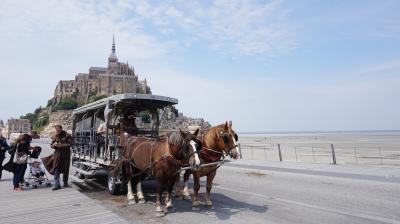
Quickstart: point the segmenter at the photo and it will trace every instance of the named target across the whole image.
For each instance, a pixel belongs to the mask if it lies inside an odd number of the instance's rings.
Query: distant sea
[[[250,131],[238,132],[239,135],[244,136],[262,137],[263,136],[297,136],[318,135],[340,134],[355,134],[376,135],[400,135],[400,130],[354,130],[350,131]]]

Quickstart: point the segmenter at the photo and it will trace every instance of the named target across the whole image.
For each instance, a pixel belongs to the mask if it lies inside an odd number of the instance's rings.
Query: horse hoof
[[[206,208],[209,210],[215,210],[215,207],[212,205],[206,205]]]
[[[138,203],[134,200],[129,200],[128,203],[128,205],[135,205]]]
[[[183,195],[182,198],[184,200],[192,200],[191,196],[189,195]]]
[[[145,199],[139,199],[138,202],[140,204],[145,204],[146,203]]]
[[[199,211],[200,209],[200,207],[198,206],[195,207],[194,205],[192,208],[192,211]]]
[[[156,217],[164,217],[166,214],[165,213],[161,211],[162,212],[156,212]]]
[[[174,207],[167,207],[167,211],[168,213],[173,212],[177,211],[176,210],[176,208]]]

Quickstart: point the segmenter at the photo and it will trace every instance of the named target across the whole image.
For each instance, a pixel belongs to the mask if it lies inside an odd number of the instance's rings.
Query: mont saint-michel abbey
[[[133,67],[126,63],[119,62],[116,53],[115,42],[113,36],[113,40],[111,52],[108,58],[108,67],[89,67],[89,73],[79,73],[75,76],[75,80],[62,80],[57,84],[54,95],[52,106],[56,105],[65,98],[69,97],[81,102],[86,102],[90,96],[106,96],[124,93],[140,93],[151,94],[150,88],[147,84],[146,79],[139,81]]]

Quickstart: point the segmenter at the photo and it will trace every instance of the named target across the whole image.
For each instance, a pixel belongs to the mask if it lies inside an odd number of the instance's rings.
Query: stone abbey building
[[[108,58],[108,67],[89,67],[89,73],[79,73],[75,76],[75,80],[61,80],[57,85],[54,94],[53,102],[51,106],[53,107],[63,100],[65,98],[69,97],[81,102],[86,102],[90,96],[98,96],[103,95],[107,96],[124,93],[140,93],[151,94],[150,88],[147,84],[146,78],[142,81],[138,80],[138,77],[135,73],[134,68],[127,63],[119,62],[115,50],[115,42],[113,36],[113,40],[111,52]]]

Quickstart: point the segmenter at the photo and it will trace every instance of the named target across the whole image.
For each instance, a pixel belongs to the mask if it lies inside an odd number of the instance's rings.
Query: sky
[[[231,120],[236,131],[332,131],[371,130],[400,130],[400,12],[400,0],[352,1],[286,0],[268,1],[239,0],[225,1],[142,1],[120,0],[116,1],[38,0],[1,0],[0,5],[0,93],[0,120],[5,120],[31,112],[40,105],[45,106],[59,80],[72,80],[77,73],[87,72],[90,66],[106,67],[114,33],[116,44],[116,53],[120,61],[133,65],[140,79],[146,78],[154,94],[174,97],[179,99],[178,109],[189,117],[201,117],[215,125]]]

